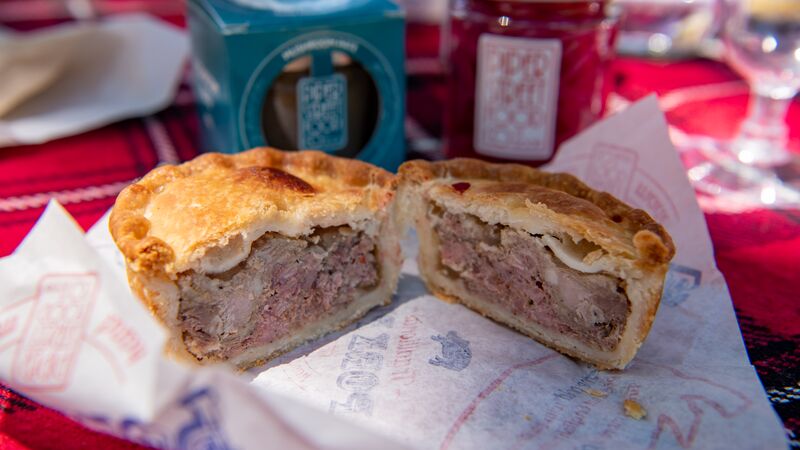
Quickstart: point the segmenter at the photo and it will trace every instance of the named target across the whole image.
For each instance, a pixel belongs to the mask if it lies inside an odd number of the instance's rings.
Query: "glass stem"
[[[771,165],[779,163],[789,157],[786,148],[788,136],[788,128],[785,121],[791,98],[775,98],[755,90],[751,95],[747,119],[741,125],[734,147],[735,152],[742,162],[760,165]]]
[[[792,98],[784,99],[777,99],[755,92],[751,94],[748,116],[741,126],[740,133],[740,137],[747,139],[755,139],[768,140],[774,142],[777,146],[782,147],[786,140],[788,132],[787,126],[785,122],[786,114]]]

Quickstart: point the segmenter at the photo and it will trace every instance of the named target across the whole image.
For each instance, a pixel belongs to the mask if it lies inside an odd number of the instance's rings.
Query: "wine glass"
[[[796,0],[742,0],[731,4],[731,14],[727,21],[725,29],[725,41],[729,63],[749,81],[752,91],[749,113],[741,128],[733,150],[739,160],[746,164],[768,167],[786,163],[791,155],[786,149],[788,129],[784,120],[789,104],[800,88],[800,3]]]
[[[696,138],[690,145],[701,157],[689,158],[689,178],[699,191],[712,195],[733,195],[741,202],[751,202],[756,206],[800,206],[800,192],[777,177],[776,168],[792,163],[792,154],[787,150],[788,130],[785,119],[789,104],[800,88],[800,0],[729,0],[723,33],[728,63],[747,80],[751,88],[751,95],[748,114],[734,140],[724,142]]]

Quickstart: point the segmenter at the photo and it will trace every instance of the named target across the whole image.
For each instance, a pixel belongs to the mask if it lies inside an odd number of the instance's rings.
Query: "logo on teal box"
[[[338,0],[334,2],[317,2],[327,7],[297,8],[297,3],[274,0],[190,0],[187,14],[193,47],[194,81],[206,150],[234,152],[265,145],[286,149],[316,149],[342,156],[352,156],[393,170],[404,160],[404,17],[397,5],[387,0]]]
[[[347,143],[347,85],[344,76],[339,73],[326,76],[314,76],[301,78],[297,86],[298,112],[298,140],[300,148],[314,148],[332,152],[342,149]]]

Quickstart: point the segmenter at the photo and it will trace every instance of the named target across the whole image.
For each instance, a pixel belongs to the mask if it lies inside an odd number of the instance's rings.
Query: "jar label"
[[[510,37],[488,34],[480,35],[478,46],[475,119],[475,131],[473,137],[473,144],[477,153],[488,156],[522,160],[547,160],[553,155],[554,147],[560,68],[562,49],[560,40]]]
[[[333,75],[304,77],[297,83],[298,144],[300,149],[314,149],[332,152],[339,150],[346,146],[348,138],[347,121],[347,84],[343,75],[337,73]]]

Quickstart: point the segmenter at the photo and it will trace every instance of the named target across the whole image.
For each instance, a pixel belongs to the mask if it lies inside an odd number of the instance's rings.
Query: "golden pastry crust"
[[[291,237],[309,234],[313,228],[349,224],[368,218],[391,201],[394,194],[395,177],[389,172],[360,161],[334,157],[318,151],[283,152],[269,148],[260,148],[234,155],[213,153],[205,154],[179,166],[161,166],[122,191],[116,202],[110,218],[111,233],[125,257],[137,271],[176,273],[192,268],[211,249],[228,244],[230,236],[244,233],[261,235],[267,231],[276,231]]]
[[[458,158],[450,160],[432,163],[420,160],[408,161],[401,166],[399,174],[403,183],[420,185],[437,179],[446,184],[462,180],[477,182],[461,193],[454,189],[448,194],[461,196],[465,201],[488,205],[502,204],[507,207],[517,207],[529,202],[533,204],[541,203],[556,213],[567,216],[580,217],[587,233],[597,235],[622,251],[636,249],[640,265],[659,266],[671,260],[675,252],[673,241],[665,229],[643,210],[633,208],[607,193],[593,190],[573,175],[562,173],[550,173],[519,164],[495,164],[469,158]]]
[[[449,300],[456,299],[483,314],[511,326],[559,351],[592,363],[601,368],[623,368],[633,357],[649,331],[657,310],[668,264],[675,252],[674,244],[666,230],[645,212],[631,207],[607,193],[593,190],[572,175],[546,172],[518,164],[494,164],[472,159],[455,159],[441,162],[410,161],[400,166],[397,208],[414,217],[420,240],[419,267],[421,275],[432,292]],[[440,268],[438,239],[433,235],[427,209],[430,203],[454,213],[472,214],[488,224],[506,226],[536,235],[569,236],[575,243],[588,242],[593,251],[580,255],[573,268],[604,272],[625,280],[627,295],[631,304],[631,313],[621,342],[615,352],[598,352],[582,348],[580,343],[565,338],[551,339],[548,333],[496,308],[490,303],[469,296],[458,281],[448,278]]]
[[[395,196],[396,179],[393,174],[364,162],[331,156],[317,151],[284,152],[269,148],[259,148],[233,155],[209,153],[177,166],[161,166],[120,192],[108,222],[111,234],[126,260],[129,281],[134,292],[173,333],[167,347],[170,353],[193,360],[176,331],[179,327],[178,309],[181,298],[176,281],[184,272],[220,273],[232,268],[249,256],[252,243],[266,233],[273,232],[288,237],[310,236],[316,229],[345,225],[368,234],[376,240],[382,282],[368,296],[370,305],[388,303],[395,288],[402,261],[399,246],[399,230],[388,208]],[[352,316],[361,316],[366,310],[366,303],[350,311]],[[259,359],[237,363],[241,367],[250,366],[265,358],[263,354]],[[350,317],[345,317],[330,326],[340,326],[347,323]],[[285,351],[297,343],[289,343],[275,351]]]

